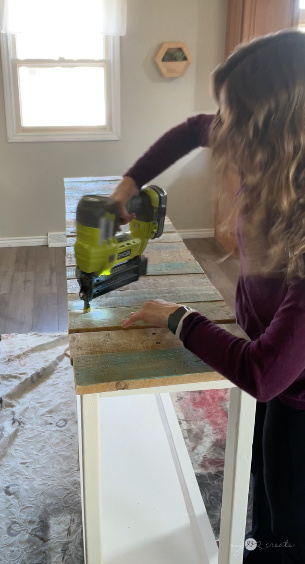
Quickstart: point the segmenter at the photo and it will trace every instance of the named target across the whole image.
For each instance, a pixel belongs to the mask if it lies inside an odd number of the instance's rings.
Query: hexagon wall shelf
[[[192,59],[188,49],[184,42],[166,42],[162,44],[162,45],[157,54],[155,60],[163,76],[167,78],[174,78],[179,77],[184,75],[191,63]]]

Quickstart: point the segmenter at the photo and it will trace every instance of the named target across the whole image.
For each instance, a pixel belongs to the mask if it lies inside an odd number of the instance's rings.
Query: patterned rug
[[[72,370],[66,354],[68,347],[67,333],[47,334],[31,334],[24,335],[2,335],[0,345],[0,377],[1,387],[0,410],[0,564],[83,564],[83,558],[79,465],[78,456],[76,403]],[[171,394],[173,402],[215,536],[219,536],[219,527],[228,403],[228,390],[211,390],[207,392],[191,392]]]

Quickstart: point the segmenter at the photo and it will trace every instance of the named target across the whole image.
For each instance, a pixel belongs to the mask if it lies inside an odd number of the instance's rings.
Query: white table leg
[[[237,388],[231,388],[230,393],[229,411],[225,459],[223,490],[219,546],[219,564],[242,564],[247,509],[252,452],[252,447],[256,402],[254,398]]]
[[[100,411],[99,394],[89,394],[76,397],[78,398],[79,441],[82,506],[84,546],[85,564],[102,564],[102,530],[101,499],[101,469],[100,446]]]

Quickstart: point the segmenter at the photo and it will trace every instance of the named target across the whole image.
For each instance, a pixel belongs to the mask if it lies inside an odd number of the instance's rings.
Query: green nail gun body
[[[84,300],[84,311],[90,311],[90,301],[94,298],[137,280],[142,275],[146,274],[147,266],[147,259],[141,256],[145,249],[149,240],[160,237],[163,232],[166,209],[167,196],[164,190],[156,186],[146,186],[139,191],[139,195],[131,199],[127,206],[128,212],[137,215],[129,224],[130,231],[125,233],[118,232],[120,227],[120,219],[117,204],[109,197],[94,195],[89,195],[82,197],[77,206],[76,219],[76,241],[75,245],[76,275],[80,288],[80,298]]]

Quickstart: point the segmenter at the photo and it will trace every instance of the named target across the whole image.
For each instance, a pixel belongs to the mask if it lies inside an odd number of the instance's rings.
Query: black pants
[[[267,403],[257,403],[252,459],[253,491],[253,509],[252,532],[246,536],[253,538],[258,542],[258,546],[252,551],[245,551],[244,558],[244,564],[305,564],[305,412],[288,407],[276,398]]]

